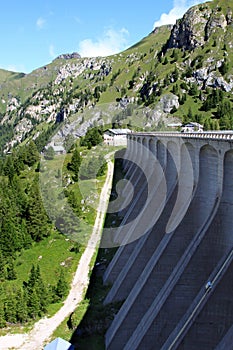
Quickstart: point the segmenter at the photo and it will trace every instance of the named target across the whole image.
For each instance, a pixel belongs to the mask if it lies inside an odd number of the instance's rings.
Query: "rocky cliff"
[[[230,2],[229,6],[226,10],[220,6],[221,1],[215,1],[212,3],[200,4],[189,9],[185,14],[182,19],[178,20],[174,26],[167,44],[167,48],[182,48],[186,50],[193,50],[198,47],[204,45],[208,41],[212,34],[218,33],[220,28],[223,34],[227,31],[227,26],[231,26],[232,22],[232,10]]]
[[[9,136],[3,147],[5,151],[24,140],[36,137],[56,123],[65,123],[66,130],[74,130],[74,136],[81,135],[94,124],[111,125],[119,126],[129,124],[135,129],[146,130],[156,130],[178,121],[194,121],[204,124],[205,129],[233,129],[233,103],[232,99],[233,83],[233,58],[231,53],[233,45],[233,0],[215,0],[190,8],[175,25],[155,28],[153,32],[129,49],[119,54],[107,57],[89,58],[81,58],[78,53],[64,54],[57,57],[53,62],[26,75],[15,74],[8,72],[0,75],[0,128],[13,128],[13,138],[10,131]]]

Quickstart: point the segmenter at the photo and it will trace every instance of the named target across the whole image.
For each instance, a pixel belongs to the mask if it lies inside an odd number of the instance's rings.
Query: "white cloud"
[[[154,28],[162,25],[169,24],[175,24],[176,20],[182,17],[187,10],[192,6],[196,5],[203,2],[204,1],[198,0],[174,0],[173,3],[173,8],[168,12],[170,13],[164,13],[161,15],[159,20],[154,23]]]
[[[39,17],[36,22],[36,25],[38,29],[40,29],[44,28],[46,22],[44,18],[40,17]]]
[[[127,39],[129,32],[124,28],[120,29],[122,30],[117,31],[113,29],[109,29],[104,32],[102,36],[95,41],[91,39],[86,39],[80,42],[78,51],[82,57],[89,57],[106,56],[114,54],[119,52],[127,48]]]
[[[27,71],[24,65],[23,64],[13,65],[15,64],[5,65],[4,64],[2,65],[0,64],[1,69],[3,69],[13,72],[22,72],[26,73]]]
[[[55,58],[56,56],[55,49],[53,44],[52,43],[49,47],[49,54],[51,58]]]

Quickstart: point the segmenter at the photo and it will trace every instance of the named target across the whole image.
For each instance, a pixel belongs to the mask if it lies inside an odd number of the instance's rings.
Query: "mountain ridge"
[[[150,130],[167,127],[170,122],[179,120],[183,122],[191,120],[204,124],[205,129],[233,129],[233,122],[231,117],[233,80],[233,58],[231,53],[233,28],[232,21],[233,1],[215,0],[191,7],[174,26],[168,25],[157,28],[139,42],[119,54],[105,57],[82,57],[77,53],[60,55],[50,63],[25,75],[18,73],[0,71],[0,122],[2,126],[12,126],[14,135],[2,146],[2,150],[9,151],[12,147],[25,140],[34,139],[53,124],[65,122],[67,126],[77,120],[77,128],[81,127],[84,132],[95,123],[103,125],[121,124],[131,124],[135,129]],[[129,105],[127,114],[120,103],[120,99],[125,99]],[[81,124],[85,122],[85,129]]]

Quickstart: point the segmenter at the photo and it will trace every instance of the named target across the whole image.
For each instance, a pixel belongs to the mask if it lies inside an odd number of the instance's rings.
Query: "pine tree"
[[[46,288],[43,280],[41,276],[40,269],[39,265],[37,265],[36,274],[36,282],[35,286],[37,293],[40,305],[40,314],[42,314],[46,312],[47,311],[48,299],[48,292]]]
[[[101,130],[96,127],[95,127],[87,130],[87,132],[85,136],[81,141],[81,146],[85,146],[90,147],[95,146],[102,142],[103,141],[103,137],[101,133]]]
[[[7,271],[7,279],[9,280],[13,280],[17,279],[17,275],[15,270],[13,260],[11,260],[8,262]]]
[[[3,220],[1,230],[1,234],[0,247],[3,254],[5,258],[14,256],[16,251],[17,250],[18,250],[17,238],[16,227],[14,223],[12,218],[7,215],[3,218]]]
[[[32,141],[31,140],[27,146],[26,145],[25,152],[25,164],[29,165],[27,166],[31,166],[33,165],[37,162],[39,161],[39,154],[36,146],[34,142]]]
[[[21,225],[20,230],[23,243],[23,247],[26,249],[28,249],[32,244],[32,238],[30,234],[28,233],[26,220],[24,218],[21,223]]]
[[[18,175],[20,175],[20,173],[23,169],[24,171],[25,165],[23,161],[22,157],[23,153],[21,156],[21,149],[24,149],[24,147],[21,147],[17,150],[13,150],[12,156],[14,168],[15,169],[15,173]]]
[[[5,264],[3,255],[1,249],[0,250],[0,281],[3,281],[5,278]]]
[[[68,290],[68,284],[65,278],[65,276],[63,271],[61,268],[59,278],[56,286],[55,293],[56,291],[56,296],[60,299],[62,299],[67,294]]]
[[[39,298],[37,292],[35,288],[33,288],[29,294],[28,292],[28,299],[27,303],[28,313],[29,317],[35,319],[38,315],[40,312],[40,303]]]
[[[11,201],[14,201],[15,203],[16,208],[17,212],[17,216],[21,217],[25,215],[27,204],[27,198],[21,183],[18,176],[15,175],[9,185],[11,193]]]
[[[74,176],[73,177],[74,181],[78,181],[79,167],[80,169],[81,161],[81,157],[79,149],[76,147],[74,151],[72,156],[71,161],[69,164],[69,169],[70,169],[74,172]]]
[[[4,308],[4,304],[3,300],[0,299],[0,328],[4,328],[6,325],[5,313]]]
[[[17,322],[16,311],[16,297],[12,290],[7,293],[7,297],[4,305],[5,313],[5,318],[7,322],[11,323],[15,323]]]
[[[34,263],[31,268],[28,281],[27,286],[27,290],[29,294],[31,293],[37,282],[38,278],[37,271],[34,265]]]
[[[107,163],[105,159],[101,154],[98,159],[98,168],[97,177],[104,175],[105,172],[107,168]]]
[[[37,242],[41,240],[45,237],[49,236],[49,231],[48,218],[46,212],[44,208],[40,194],[38,183],[34,182],[31,188],[27,215],[28,231],[30,234],[33,240]]]
[[[13,179],[15,172],[14,166],[12,158],[12,156],[8,156],[5,161],[4,166],[3,164],[4,175],[8,176],[9,180],[11,181]]]
[[[81,211],[81,202],[80,197],[81,199],[81,194],[78,194],[72,190],[70,192],[69,190],[68,198],[68,202],[71,206],[73,210],[76,214],[77,215],[79,215]]]
[[[30,271],[28,282],[26,286],[27,299],[27,303],[28,313],[31,318],[35,318],[39,315],[40,316],[45,312],[47,311],[48,299],[48,294],[41,276],[39,265],[38,264],[36,269],[34,265],[32,265],[32,267]]]
[[[24,289],[19,289],[16,296],[16,313],[17,321],[21,323],[25,323],[28,319],[28,314],[27,299],[27,295]]]
[[[189,120],[192,120],[193,118],[193,113],[191,107],[189,107],[187,117],[188,115]]]

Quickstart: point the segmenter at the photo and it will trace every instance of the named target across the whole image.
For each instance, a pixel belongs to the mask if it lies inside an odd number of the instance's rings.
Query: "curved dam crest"
[[[112,286],[103,304],[119,301],[124,301],[106,333],[105,342],[107,350],[175,350],[195,350],[199,349],[212,350],[233,350],[233,168],[233,132],[183,134],[177,133],[132,133],[128,135],[128,145],[123,159],[124,187],[118,200],[118,216],[121,221],[120,226],[112,231],[111,241],[114,246],[119,246],[103,277],[103,283]]]

